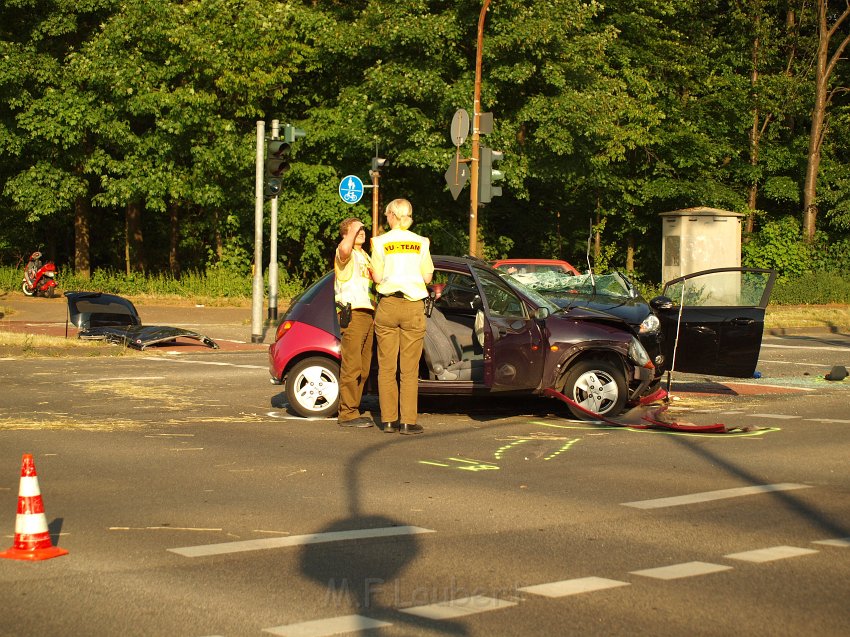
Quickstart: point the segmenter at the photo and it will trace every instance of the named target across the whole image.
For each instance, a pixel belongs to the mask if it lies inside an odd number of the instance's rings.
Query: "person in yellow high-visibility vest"
[[[359,408],[363,392],[371,367],[373,339],[374,297],[372,290],[371,265],[369,256],[363,248],[366,237],[364,225],[359,219],[351,217],[341,222],[340,227],[341,240],[336,250],[334,262],[334,279],[335,302],[339,311],[341,334],[340,354],[341,358],[338,422],[340,426],[365,428],[373,425],[372,420],[361,413]]]
[[[417,423],[418,370],[426,328],[424,300],[428,295],[426,285],[431,282],[434,268],[430,253],[430,240],[408,230],[412,223],[412,205],[406,199],[395,199],[387,205],[385,212],[391,231],[372,238],[372,271],[379,299],[375,317],[375,331],[378,347],[378,386],[381,415],[380,430],[389,433],[417,434],[423,432],[422,426]],[[396,381],[397,369],[400,375],[398,385]]]

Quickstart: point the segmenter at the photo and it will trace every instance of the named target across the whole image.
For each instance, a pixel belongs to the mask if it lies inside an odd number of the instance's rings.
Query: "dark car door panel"
[[[685,275],[666,283],[663,294],[672,301],[671,307],[657,310],[663,334],[662,350],[672,370],[676,371],[735,377],[751,377],[756,369],[764,326],[765,313],[775,278],[775,272],[771,270],[744,268],[722,268]]]

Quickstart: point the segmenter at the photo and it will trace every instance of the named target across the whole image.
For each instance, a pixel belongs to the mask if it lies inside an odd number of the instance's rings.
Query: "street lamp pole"
[[[474,90],[472,144],[470,175],[471,188],[470,199],[469,248],[469,255],[480,257],[478,241],[479,164],[480,116],[481,111],[480,104],[481,74],[483,43],[483,33],[485,16],[490,4],[490,0],[484,0],[479,18],[477,34],[476,61]]]

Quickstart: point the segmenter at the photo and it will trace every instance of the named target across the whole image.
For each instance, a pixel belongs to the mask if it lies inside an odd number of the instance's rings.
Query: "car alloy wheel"
[[[597,414],[607,416],[615,416],[621,412],[626,403],[627,391],[625,379],[622,370],[612,363],[604,360],[583,360],[574,365],[567,373],[563,393],[569,398],[583,408]],[[569,409],[576,418],[587,419],[591,418],[588,414],[569,404]]]
[[[301,361],[294,366],[287,375],[285,385],[285,391],[288,403],[297,414],[304,417],[328,417],[338,412],[339,390],[339,362],[323,357],[312,357]]]

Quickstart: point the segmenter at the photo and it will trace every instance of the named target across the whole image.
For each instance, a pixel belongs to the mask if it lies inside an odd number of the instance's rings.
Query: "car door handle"
[[[498,335],[501,337],[503,337],[507,335],[507,330],[503,327],[499,327],[498,330]]]
[[[732,320],[733,325],[740,326],[747,326],[752,325],[756,322],[754,319],[743,317],[739,317]]]

